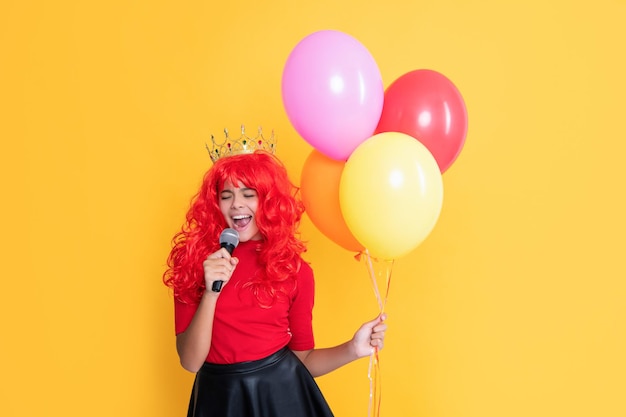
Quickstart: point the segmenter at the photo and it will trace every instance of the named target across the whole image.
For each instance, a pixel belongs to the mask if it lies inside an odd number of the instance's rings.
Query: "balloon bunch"
[[[462,96],[452,82],[436,71],[421,69],[404,74],[384,89],[381,74],[373,57],[359,41],[340,31],[325,30],[310,34],[298,43],[287,59],[282,78],[282,98],[289,120],[300,136],[314,148],[304,163],[301,175],[301,192],[306,211],[316,227],[329,238],[346,249],[364,254],[381,314],[385,307],[393,261],[413,250],[429,235],[438,219],[443,201],[442,173],[450,167],[463,147],[467,131],[467,112]],[[373,410],[378,417],[380,410],[380,377],[378,351],[374,351],[370,359],[370,415]],[[380,293],[378,282],[382,279],[385,283],[384,297]]]
[[[324,30],[309,34],[297,44],[288,57],[282,76],[282,99],[290,122],[300,136],[314,148],[304,164],[301,175],[301,191],[306,210],[314,225],[326,236],[347,250],[368,253],[380,260],[393,260],[407,254],[419,245],[430,234],[440,214],[443,198],[442,174],[455,160],[463,147],[467,131],[467,112],[461,93],[447,77],[433,70],[419,69],[404,74],[384,89],[382,78],[375,60],[361,43],[349,35],[338,31]]]

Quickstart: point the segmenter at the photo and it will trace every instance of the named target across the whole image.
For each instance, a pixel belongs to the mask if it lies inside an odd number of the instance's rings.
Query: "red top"
[[[243,288],[243,284],[249,281],[259,267],[257,260],[259,242],[250,241],[239,243],[232,255],[240,259],[229,282],[223,287],[217,302],[214,320],[211,347],[206,361],[212,363],[227,364],[260,359],[273,353],[287,345],[290,349],[298,351],[312,349],[314,345],[312,326],[312,312],[314,300],[314,281],[312,268],[303,261],[297,278],[297,287],[288,297],[279,298],[271,307],[261,307],[250,287]],[[198,304],[185,304],[175,300],[175,330],[177,335],[185,331],[197,310]]]

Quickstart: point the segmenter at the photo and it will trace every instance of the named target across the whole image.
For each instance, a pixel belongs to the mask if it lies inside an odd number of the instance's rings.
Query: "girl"
[[[363,324],[347,342],[331,348],[315,349],[312,328],[312,312],[314,301],[314,279],[312,269],[300,256],[306,249],[297,231],[305,207],[297,197],[298,189],[290,182],[285,167],[273,154],[261,150],[219,158],[205,175],[200,190],[193,199],[182,229],[174,237],[163,282],[174,290],[176,345],[182,367],[196,375],[188,411],[188,417],[239,417],[248,416],[321,417],[333,415],[314,379],[359,358],[369,356],[374,349],[382,349],[386,326],[383,316]],[[225,228],[235,229],[239,235],[239,243],[231,254],[219,245],[219,236]],[[222,289],[212,286],[215,281],[223,281]]]

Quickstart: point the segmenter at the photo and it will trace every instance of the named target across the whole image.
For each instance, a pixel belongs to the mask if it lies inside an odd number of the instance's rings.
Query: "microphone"
[[[224,248],[232,255],[235,248],[239,242],[239,235],[237,231],[231,228],[227,228],[222,231],[219,239],[220,247]],[[220,292],[223,284],[222,280],[213,281],[211,290],[214,292]]]

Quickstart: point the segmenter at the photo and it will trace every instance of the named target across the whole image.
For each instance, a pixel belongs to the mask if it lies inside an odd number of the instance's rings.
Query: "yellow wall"
[[[382,416],[473,417],[626,416],[626,306],[624,159],[626,2],[622,0],[501,2],[497,1],[254,1],[232,2],[143,0],[73,1],[4,0],[0,6],[0,115],[2,203],[2,256],[0,372],[0,416],[81,416],[87,408],[93,416],[171,416],[184,414],[193,377],[178,365],[174,347],[172,300],[160,280],[171,237],[180,225],[189,200],[210,162],[202,146],[210,134],[243,123],[275,128],[281,138],[279,153],[296,182],[311,147],[295,134],[281,105],[280,78],[287,55],[301,38],[320,29],[339,29],[359,39],[374,55],[386,85],[405,72],[425,67],[446,74],[462,92],[469,111],[469,131],[464,152],[444,176],[445,199],[441,217],[429,239],[395,264],[387,308],[390,328],[381,359]],[[306,218],[302,229],[317,276],[316,332],[319,346],[347,340],[358,325],[376,314],[377,306],[364,265],[319,233]],[[366,416],[368,401],[367,359],[318,380],[338,417]]]

